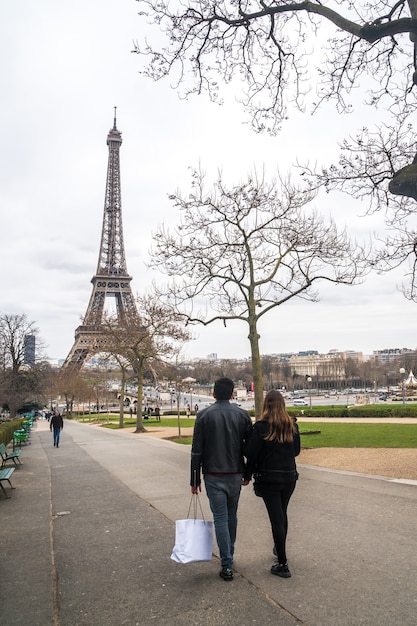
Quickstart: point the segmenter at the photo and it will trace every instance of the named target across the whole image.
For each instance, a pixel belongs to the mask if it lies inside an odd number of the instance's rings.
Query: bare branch
[[[133,51],[145,59],[143,73],[155,80],[170,76],[185,97],[194,93],[208,92],[213,101],[220,101],[221,84],[228,84],[236,78],[246,86],[241,101],[251,116],[253,128],[257,131],[277,132],[288,115],[289,102],[302,111],[307,104],[314,110],[323,100],[334,99],[339,111],[348,111],[351,105],[347,97],[354,86],[358,86],[362,75],[367,78],[369,104],[374,105],[382,100],[407,103],[414,83],[414,42],[417,32],[417,17],[413,2],[384,0],[377,3],[345,3],[338,0],[297,2],[253,0],[238,2],[231,0],[191,0],[172,9],[169,4],[155,0],[138,0],[144,10],[140,13],[165,34],[165,44],[159,50],[156,45],[135,43]],[[317,102],[307,96],[310,90],[318,96]],[[318,35],[327,40],[327,47],[318,41]]]

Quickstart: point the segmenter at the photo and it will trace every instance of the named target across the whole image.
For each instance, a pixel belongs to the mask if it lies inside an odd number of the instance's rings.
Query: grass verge
[[[377,448],[417,448],[417,424],[389,424],[381,423],[375,424],[316,422],[303,423],[300,418],[298,422],[301,435],[301,443],[303,447],[339,447],[348,448],[352,447]],[[303,434],[303,432],[320,430],[320,434]]]
[[[298,422],[301,434],[301,445],[306,448],[331,447],[352,448],[356,447],[371,448],[417,448],[417,424],[404,424],[398,423],[394,424],[384,423],[371,424],[334,422],[329,421],[303,422],[302,417],[298,417]],[[154,419],[143,420],[144,427],[150,431],[154,428],[178,428],[178,419],[174,417],[165,418],[163,416],[159,422]],[[118,416],[111,414],[108,418],[101,416],[100,422],[104,428],[118,429]],[[180,444],[191,445],[192,437],[180,436],[174,436],[170,439]],[[181,428],[189,428],[194,426],[195,418],[184,418],[179,419]],[[124,418],[124,427],[135,427],[136,419]],[[312,431],[321,431],[316,434],[303,434]]]

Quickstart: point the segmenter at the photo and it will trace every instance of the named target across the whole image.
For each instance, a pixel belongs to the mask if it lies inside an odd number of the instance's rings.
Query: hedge
[[[351,406],[353,407],[341,406],[332,406],[328,407],[322,406],[313,406],[310,410],[309,406],[304,408],[287,406],[288,413],[293,416],[302,417],[323,418],[336,418],[349,417],[360,418],[373,417],[382,419],[392,417],[417,418],[417,405],[407,406],[372,404],[374,405]]]
[[[13,435],[14,431],[19,429],[22,423],[22,419],[16,419],[14,420],[0,423],[0,443],[3,443],[6,447],[13,439]]]

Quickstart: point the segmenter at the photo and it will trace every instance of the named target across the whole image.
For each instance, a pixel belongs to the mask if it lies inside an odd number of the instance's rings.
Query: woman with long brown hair
[[[271,573],[280,577],[287,578],[291,576],[287,561],[286,550],[286,540],[288,527],[287,508],[291,497],[294,491],[298,477],[295,460],[300,451],[300,438],[296,419],[291,417],[286,410],[284,398],[278,390],[273,390],[268,392],[265,398],[261,417],[253,426],[253,431],[248,445],[247,456],[248,461],[245,479],[250,480],[253,474],[255,494],[263,498],[270,520],[274,544],[274,551],[278,558],[278,563],[271,566]]]

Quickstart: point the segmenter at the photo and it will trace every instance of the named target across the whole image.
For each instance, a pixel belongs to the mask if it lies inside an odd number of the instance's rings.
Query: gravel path
[[[316,449],[303,449],[298,458],[298,463],[341,470],[345,470],[380,476],[413,480],[417,480],[417,449],[398,448],[318,448]]]

